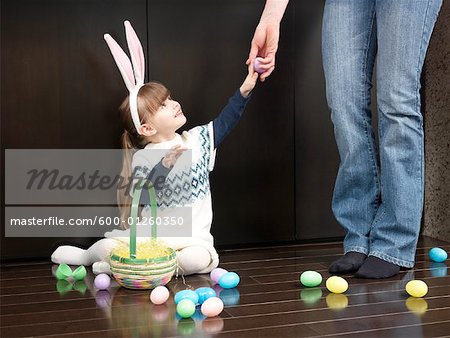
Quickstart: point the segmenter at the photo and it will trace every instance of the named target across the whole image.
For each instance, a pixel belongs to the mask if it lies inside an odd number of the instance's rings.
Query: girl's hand
[[[258,74],[254,69],[254,59],[251,59],[248,65],[248,74],[240,88],[241,95],[244,97],[247,97],[251,91],[252,91],[256,84],[258,78]]]
[[[187,150],[187,148],[185,148],[180,145],[175,145],[168,151],[162,161],[163,166],[167,168],[170,168],[175,165],[176,162],[183,152]]]

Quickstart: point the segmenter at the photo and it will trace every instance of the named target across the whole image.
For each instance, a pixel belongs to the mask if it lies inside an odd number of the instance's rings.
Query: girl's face
[[[152,115],[151,122],[153,127],[158,133],[165,134],[174,132],[186,123],[186,118],[182,111],[181,106],[177,101],[171,99],[170,95],[162,104],[158,110]]]

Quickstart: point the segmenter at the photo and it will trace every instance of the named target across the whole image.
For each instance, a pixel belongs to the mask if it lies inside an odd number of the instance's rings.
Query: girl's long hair
[[[121,145],[123,150],[121,175],[123,182],[117,191],[117,200],[120,212],[121,224],[123,228],[128,228],[128,218],[130,214],[131,199],[128,187],[132,187],[133,180],[132,173],[132,162],[133,156],[136,151],[145,147],[149,142],[147,138],[143,135],[138,134],[132,121],[129,103],[129,97],[127,96],[119,107],[119,114],[122,122],[125,129],[121,137]],[[152,116],[169,96],[170,92],[165,86],[157,82],[149,82],[140,88],[138,95],[138,102],[137,107],[141,123],[148,123]]]

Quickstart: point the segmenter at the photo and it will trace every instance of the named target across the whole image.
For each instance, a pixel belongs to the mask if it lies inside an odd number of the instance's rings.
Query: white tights
[[[109,256],[112,249],[117,245],[118,241],[112,238],[105,238],[98,241],[86,250],[72,246],[61,246],[57,248],[51,256],[52,262],[57,264],[82,265],[88,266],[93,265],[93,269],[94,273],[109,273]],[[178,274],[189,275],[199,273],[207,273],[206,269],[211,264],[211,256],[208,250],[201,246],[190,246],[177,251],[177,263],[180,270]]]

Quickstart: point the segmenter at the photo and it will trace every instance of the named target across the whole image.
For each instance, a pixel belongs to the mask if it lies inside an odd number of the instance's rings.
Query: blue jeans
[[[327,0],[323,17],[322,48],[327,97],[340,157],[340,162],[333,195],[332,208],[336,219],[345,228],[344,252],[354,251],[374,256],[403,267],[413,267],[422,214],[424,189],[424,142],[420,95],[420,76],[428,44],[441,5],[443,0]],[[376,72],[379,148],[377,153],[371,113],[371,98],[372,76],[376,59]]]

